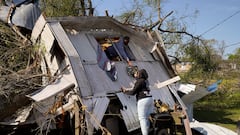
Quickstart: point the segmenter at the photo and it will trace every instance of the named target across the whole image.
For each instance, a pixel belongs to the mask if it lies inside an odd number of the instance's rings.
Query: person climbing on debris
[[[133,58],[133,57],[129,47],[128,44],[130,40],[131,39],[127,36],[123,36],[125,37],[120,37],[119,41],[117,43],[113,43],[113,45],[107,48],[106,52],[109,57],[114,60],[119,59],[118,57],[119,57],[118,53],[120,54],[123,59],[127,61],[128,65],[132,65],[131,61],[136,59]]]
[[[136,95],[137,104],[138,118],[139,118],[142,135],[148,135],[150,126],[149,115],[153,112],[154,106],[154,101],[150,93],[148,78],[148,74],[146,70],[144,69],[140,69],[142,70],[139,70],[134,73],[134,77],[136,78],[136,81],[133,88],[126,88],[123,86],[121,87],[121,91],[126,94],[131,95]]]

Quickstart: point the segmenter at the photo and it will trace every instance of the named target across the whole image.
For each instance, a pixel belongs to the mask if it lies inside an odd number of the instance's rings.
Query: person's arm
[[[121,87],[121,91],[126,94],[130,95],[134,95],[138,92],[137,91],[139,88],[142,82],[141,81],[143,80],[137,80],[135,83],[133,88],[129,88]]]
[[[122,58],[128,62],[130,61],[124,49],[123,37],[122,39],[122,36],[116,44],[116,49],[117,47],[118,51],[122,57]]]
[[[128,57],[124,49],[123,44],[121,46],[120,42],[118,45],[117,43],[117,49],[118,49],[120,54],[124,60],[126,60],[129,66],[132,66],[132,63]]]
[[[129,59],[127,62],[129,66],[132,66],[132,63]]]

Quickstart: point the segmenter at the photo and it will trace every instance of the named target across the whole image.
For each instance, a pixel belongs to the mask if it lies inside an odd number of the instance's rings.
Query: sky
[[[178,17],[185,16],[192,16],[197,9],[199,12],[195,18],[191,17],[187,18],[184,20],[187,24],[188,28],[188,32],[196,36],[200,35],[205,39],[215,39],[220,42],[224,41],[226,46],[225,51],[224,57],[228,57],[228,54],[232,54],[236,52],[236,49],[240,48],[240,0],[221,0],[223,1],[217,0],[164,0],[161,7],[163,14],[167,14],[172,11],[174,11],[173,15]],[[109,15],[116,16],[120,14],[124,11],[131,8],[131,4],[134,0],[93,0],[93,4],[97,10],[95,12],[100,16],[105,16],[105,10],[108,10]]]

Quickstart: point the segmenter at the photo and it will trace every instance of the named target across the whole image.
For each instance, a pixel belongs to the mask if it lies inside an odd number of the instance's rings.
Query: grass
[[[218,92],[207,97],[199,101],[194,104],[194,118],[199,121],[202,122],[207,122],[216,124],[224,127],[236,132],[237,128],[237,121],[239,121],[240,119],[240,103],[239,96],[240,98],[240,93],[239,91],[235,91],[235,92],[228,93],[224,93]]]
[[[201,122],[206,122],[215,124],[229,129],[236,132],[237,128],[237,122],[240,121],[240,85],[240,71],[239,69],[225,68],[219,68],[217,71],[213,72],[207,72],[197,68],[193,69],[188,72],[179,74],[181,77],[182,82],[204,86],[208,86],[213,82],[220,79],[222,80],[221,84],[219,86],[217,91],[206,96],[199,100],[194,103],[194,110],[193,114],[195,119]],[[239,63],[240,62],[236,63],[238,68],[239,68]]]
[[[236,125],[238,120],[240,120],[240,108],[238,109],[218,109],[212,110],[206,109],[195,109],[194,112],[194,118],[199,121],[202,122],[207,122],[222,126],[236,132],[237,128]]]

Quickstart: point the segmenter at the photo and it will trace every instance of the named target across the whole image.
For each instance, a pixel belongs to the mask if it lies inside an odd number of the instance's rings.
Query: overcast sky
[[[240,48],[240,0],[222,0],[224,1],[216,0],[165,0],[162,6],[162,12],[166,14],[173,10],[175,16],[179,16],[193,15],[195,10],[200,11],[195,19],[192,18],[186,19],[188,26],[189,33],[196,35],[201,35],[206,39],[215,39],[220,42],[225,40],[226,47],[225,51],[225,55],[230,53],[234,53],[237,48]],[[108,11],[110,15],[118,15],[127,9],[129,9],[131,4],[133,0],[93,0],[93,3],[96,8],[97,15],[105,16],[105,10],[109,10]]]

